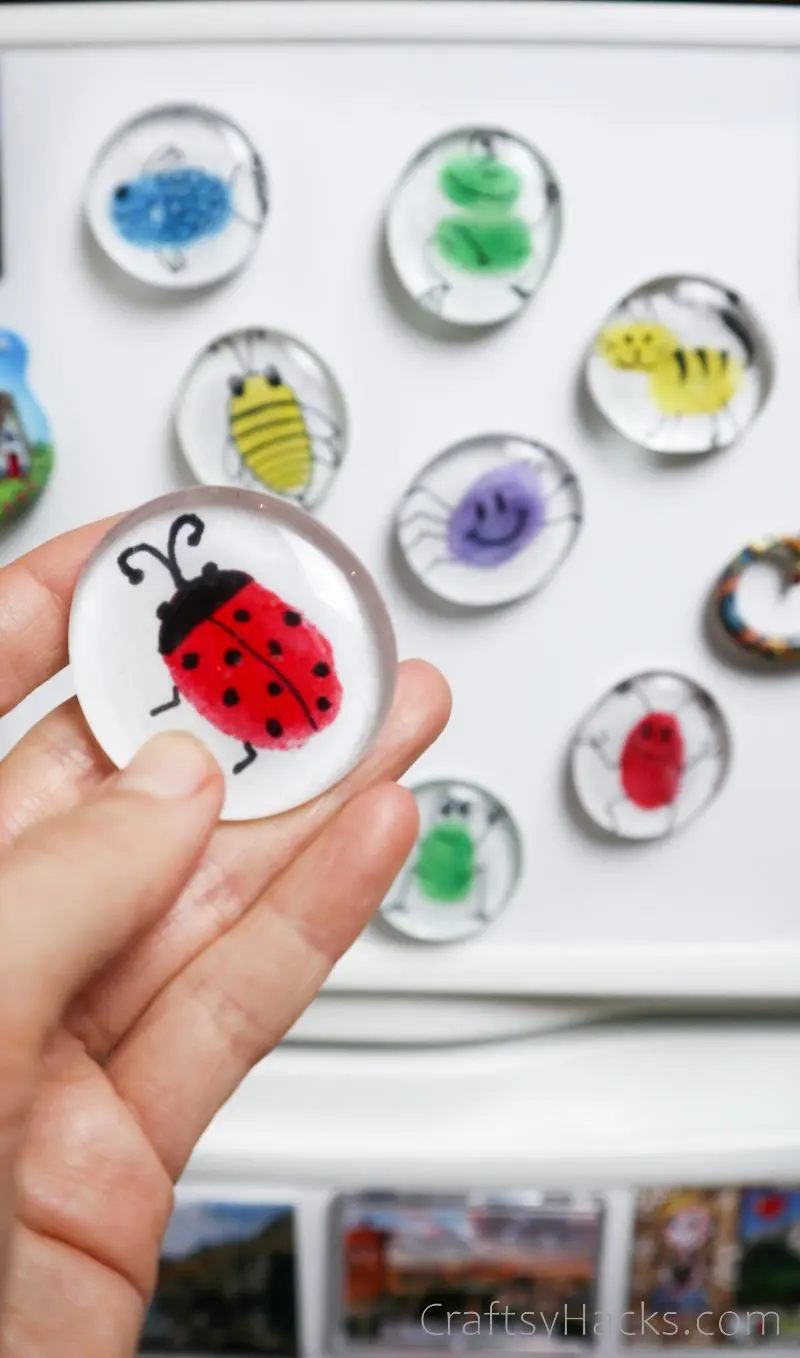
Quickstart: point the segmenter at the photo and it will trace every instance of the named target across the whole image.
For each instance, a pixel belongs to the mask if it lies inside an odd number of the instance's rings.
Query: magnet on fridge
[[[766,538],[744,547],[725,569],[716,587],[715,596],[718,617],[724,631],[740,651],[765,661],[796,662],[800,659],[800,634],[783,633],[777,630],[763,631],[747,621],[748,607],[742,601],[743,581],[750,568],[761,563],[769,563],[784,572],[788,589],[800,584],[800,537],[786,535]]]
[[[713,697],[693,680],[668,670],[639,673],[618,684],[597,703],[580,726],[571,748],[571,776],[577,799],[589,819],[610,834],[623,839],[641,840],[664,837],[686,826],[715,799],[725,779],[730,761],[730,736],[724,716]]]
[[[214,339],[197,357],[184,382],[176,407],[175,423],[178,442],[191,469],[201,484],[228,483],[284,496],[310,509],[319,504],[335,478],[345,453],[347,417],[343,396],[331,371],[313,350],[292,336],[276,330],[249,327]]]
[[[49,480],[53,464],[53,442],[49,424],[45,413],[29,388],[27,380],[28,348],[22,337],[10,330],[0,330],[0,522],[10,522],[34,503]]]
[[[504,434],[485,434],[454,445],[425,465],[403,497],[396,519],[396,534],[406,564],[429,591],[443,599],[467,607],[493,607],[538,592],[546,585],[572,550],[583,518],[582,494],[576,476],[562,455],[530,439]]]
[[[513,133],[495,128],[472,127],[446,133],[424,147],[406,169],[389,202],[385,224],[387,252],[402,288],[423,308],[457,326],[481,327],[506,321],[519,312],[535,294],[552,266],[559,244],[561,229],[561,191],[554,172],[540,152]]]
[[[457,781],[437,780],[416,785],[412,789],[420,815],[420,829],[416,845],[381,908],[381,918],[397,932],[423,942],[450,942],[471,937],[493,922],[505,908],[519,883],[522,861],[522,840],[517,824],[506,806],[478,784]]]
[[[293,1204],[258,1200],[202,1198],[180,1194],[161,1245],[157,1286],[145,1318],[139,1354],[226,1355],[236,1358],[265,1353],[293,1358],[300,1352],[300,1323],[298,1289],[300,1266]]]
[[[252,257],[267,215],[266,177],[262,161],[246,134],[224,114],[193,105],[169,105],[148,110],[120,127],[102,148],[89,175],[85,196],[86,218],[98,244],[119,267],[137,280],[162,288],[187,289],[214,284],[239,271]]]
[[[623,298],[604,320],[586,359],[586,383],[594,404],[612,428],[630,442],[646,450],[665,455],[703,454],[728,448],[748,430],[766,401],[774,378],[770,344],[756,316],[736,292],[708,278],[687,275],[662,277],[645,283]]]
[[[223,487],[209,487],[164,496],[127,515],[102,541],[84,569],[74,597],[70,625],[70,660],[80,705],[97,740],[115,764],[122,768],[150,735],[162,729],[183,729],[203,738],[227,775],[223,819],[242,820],[276,814],[305,802],[339,781],[369,747],[388,710],[395,685],[396,651],[391,624],[378,591],[363,566],[337,538],[300,509],[274,497]]]

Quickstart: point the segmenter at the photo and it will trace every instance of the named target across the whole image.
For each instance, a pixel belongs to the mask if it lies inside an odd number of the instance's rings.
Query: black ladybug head
[[[250,582],[252,577],[238,570],[222,570],[214,563],[205,563],[199,576],[187,579],[181,572],[176,557],[177,542],[182,529],[189,526],[188,545],[199,545],[205,526],[197,515],[187,514],[178,517],[171,525],[166,555],[149,543],[141,543],[125,550],[118,558],[119,567],[131,584],[138,585],[144,578],[144,571],[130,564],[132,556],[142,553],[153,557],[167,569],[176,587],[170,600],[159,605],[156,613],[161,622],[159,637],[159,652],[163,655],[170,655],[192,630],[210,617]]]

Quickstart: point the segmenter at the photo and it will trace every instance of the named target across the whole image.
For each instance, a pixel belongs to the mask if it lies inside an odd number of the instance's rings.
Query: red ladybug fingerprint
[[[251,579],[206,618],[199,622],[170,654],[163,655],[175,684],[201,715],[222,732],[257,748],[289,749],[304,744],[312,734],[330,725],[339,713],[343,691],[335,671],[332,647],[322,633],[277,595]]]
[[[646,811],[673,804],[680,791],[684,761],[684,741],[677,718],[671,713],[653,711],[641,719],[630,731],[625,742],[620,761],[620,776],[623,789],[632,803]]]

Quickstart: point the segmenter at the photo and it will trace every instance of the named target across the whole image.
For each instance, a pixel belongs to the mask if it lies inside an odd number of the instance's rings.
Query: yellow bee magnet
[[[772,383],[773,363],[769,342],[758,319],[737,292],[709,279],[690,276],[667,276],[648,282],[627,295],[605,319],[591,346],[586,365],[586,385],[596,407],[618,434],[640,447],[659,454],[697,455],[727,449],[747,431],[767,400]]]
[[[344,398],[332,372],[318,355],[300,340],[277,330],[250,327],[223,335],[209,344],[192,365],[179,395],[175,415],[176,436],[185,458],[200,483],[227,484],[272,493],[312,510],[326,495],[340,467],[346,448],[347,419]]]

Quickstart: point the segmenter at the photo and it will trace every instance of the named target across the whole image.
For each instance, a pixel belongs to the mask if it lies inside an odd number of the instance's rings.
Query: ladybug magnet
[[[412,788],[420,815],[420,832],[414,849],[381,908],[381,920],[395,931],[423,942],[455,942],[481,932],[505,909],[519,882],[522,859],[522,837],[512,815],[504,804],[478,784],[438,779]]]
[[[667,671],[640,673],[617,684],[589,713],[572,744],[571,771],[574,790],[584,812],[595,824],[616,837],[636,840],[661,838],[683,827],[709,806],[724,782],[730,761],[730,740],[727,723],[715,700],[701,686],[681,675]]]
[[[163,497],[126,518],[106,537],[87,565],[75,595],[70,626],[70,656],[81,706],[98,740],[116,764],[123,766],[151,733],[170,728],[188,730],[204,739],[227,775],[226,820],[275,814],[309,799],[340,779],[367,748],[388,709],[392,694],[397,653],[388,616],[371,578],[343,544],[296,506],[252,492],[210,487]]]

